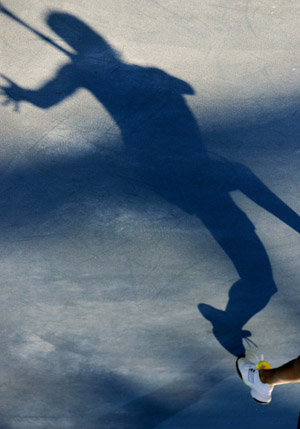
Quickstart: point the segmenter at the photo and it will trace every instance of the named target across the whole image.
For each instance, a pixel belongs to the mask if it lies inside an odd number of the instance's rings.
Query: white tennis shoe
[[[262,359],[256,364],[243,357],[236,359],[236,365],[237,371],[240,377],[247,386],[250,387],[250,393],[253,399],[258,402],[262,404],[270,404],[272,397],[273,386],[264,383],[260,380],[259,373],[259,369],[271,369],[270,364],[263,360],[263,355]]]

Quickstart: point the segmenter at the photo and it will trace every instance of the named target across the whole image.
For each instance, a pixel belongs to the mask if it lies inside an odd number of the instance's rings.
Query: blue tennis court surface
[[[299,355],[299,277],[300,105],[299,8],[296,1],[197,1],[63,1],[40,2],[15,0],[1,5],[1,79],[0,248],[1,284],[0,429],[125,429],[296,428],[299,411],[299,384],[275,387],[271,404],[265,407],[254,402],[235,370],[235,357],[243,353],[262,354],[275,367]]]

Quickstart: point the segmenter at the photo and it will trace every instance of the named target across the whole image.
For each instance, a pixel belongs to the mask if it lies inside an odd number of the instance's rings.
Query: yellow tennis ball
[[[272,369],[272,367],[268,362],[264,361],[260,361],[256,366],[257,370],[265,369],[269,370],[267,369]]]

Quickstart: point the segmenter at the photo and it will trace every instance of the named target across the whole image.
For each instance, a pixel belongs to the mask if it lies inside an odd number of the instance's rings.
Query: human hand
[[[1,104],[5,106],[10,104],[14,104],[14,111],[18,112],[19,110],[19,105],[20,101],[24,100],[24,97],[22,97],[22,93],[23,89],[16,84],[10,79],[1,73],[0,76],[9,84],[8,86],[4,86],[0,85],[0,95],[1,95],[7,98]]]

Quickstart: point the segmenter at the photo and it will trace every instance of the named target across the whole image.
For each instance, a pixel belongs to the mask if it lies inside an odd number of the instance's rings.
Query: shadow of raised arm
[[[72,67],[70,64],[61,68],[54,77],[54,78],[48,81],[42,86],[36,89],[28,89],[20,87],[10,79],[3,75],[0,75],[10,84],[6,86],[0,86],[1,93],[6,99],[3,104],[7,105],[7,104],[15,103],[15,110],[18,111],[20,102],[24,101],[32,104],[40,108],[46,109],[59,103],[74,93],[78,87],[77,80],[72,71]]]

